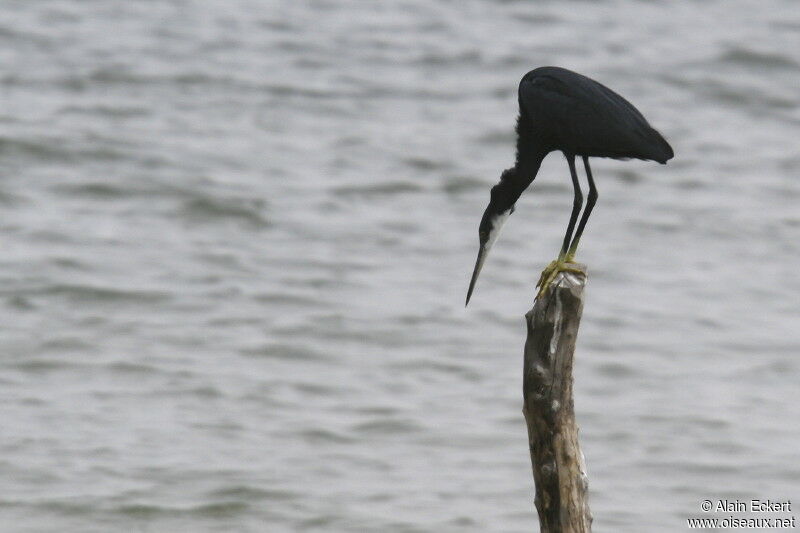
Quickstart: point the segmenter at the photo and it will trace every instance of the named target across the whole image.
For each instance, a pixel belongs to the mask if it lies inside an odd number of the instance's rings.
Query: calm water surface
[[[589,472],[597,532],[682,532],[704,498],[800,499],[800,425],[798,421],[800,262],[800,11],[792,0],[533,2],[496,1],[256,2],[18,0],[0,6],[0,306],[0,532],[530,532],[537,523],[521,402],[522,315],[532,304],[535,279],[559,248],[573,197],[562,156],[552,153],[492,252],[469,310],[462,305],[477,246],[477,225],[492,185],[512,162],[517,81],[532,67],[555,63],[593,76],[629,97],[671,142],[677,155],[668,165],[600,160],[593,165],[601,196],[579,252],[591,272],[576,362],[576,405]]]

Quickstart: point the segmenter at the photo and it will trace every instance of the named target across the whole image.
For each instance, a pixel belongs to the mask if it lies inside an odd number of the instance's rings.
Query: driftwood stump
[[[536,496],[535,503],[539,517],[541,533],[586,533],[591,531],[592,518],[587,499],[588,483],[584,458],[579,446],[578,431],[574,415],[572,370],[574,349],[583,306],[583,292],[586,282],[585,265],[579,265],[584,275],[566,272],[559,273],[547,291],[526,315],[528,329],[524,355],[523,393],[524,401],[523,411],[527,425]]]

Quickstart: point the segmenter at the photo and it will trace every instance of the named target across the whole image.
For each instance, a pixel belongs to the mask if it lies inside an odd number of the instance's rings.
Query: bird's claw
[[[569,255],[565,257],[560,257],[556,260],[552,261],[542,272],[536,286],[539,290],[537,294],[537,299],[543,296],[547,291],[551,284],[555,279],[559,272],[570,272],[584,275],[585,273],[574,261],[574,255]]]
[[[537,288],[544,286],[544,282],[549,279],[551,274],[553,273],[556,268],[557,264],[557,260],[553,260],[545,267],[541,273],[536,285]]]

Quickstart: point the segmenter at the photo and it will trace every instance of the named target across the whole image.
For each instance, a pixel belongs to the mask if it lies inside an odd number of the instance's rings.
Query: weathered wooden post
[[[573,356],[583,305],[583,293],[586,281],[586,266],[578,265],[583,274],[560,272],[545,294],[538,298],[533,307],[526,315],[528,329],[524,355],[523,393],[524,401],[523,411],[527,425],[536,496],[535,503],[539,517],[541,533],[587,533],[591,531],[592,518],[588,503],[588,481],[584,458],[579,446],[573,399]]]

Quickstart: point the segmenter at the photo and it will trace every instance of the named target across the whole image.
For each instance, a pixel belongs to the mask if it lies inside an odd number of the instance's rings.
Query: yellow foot
[[[570,272],[585,275],[585,272],[573,261],[574,255],[568,255],[567,257],[558,259],[551,262],[542,272],[536,285],[539,289],[537,296],[538,299],[546,293],[550,285],[554,280],[559,272]]]

